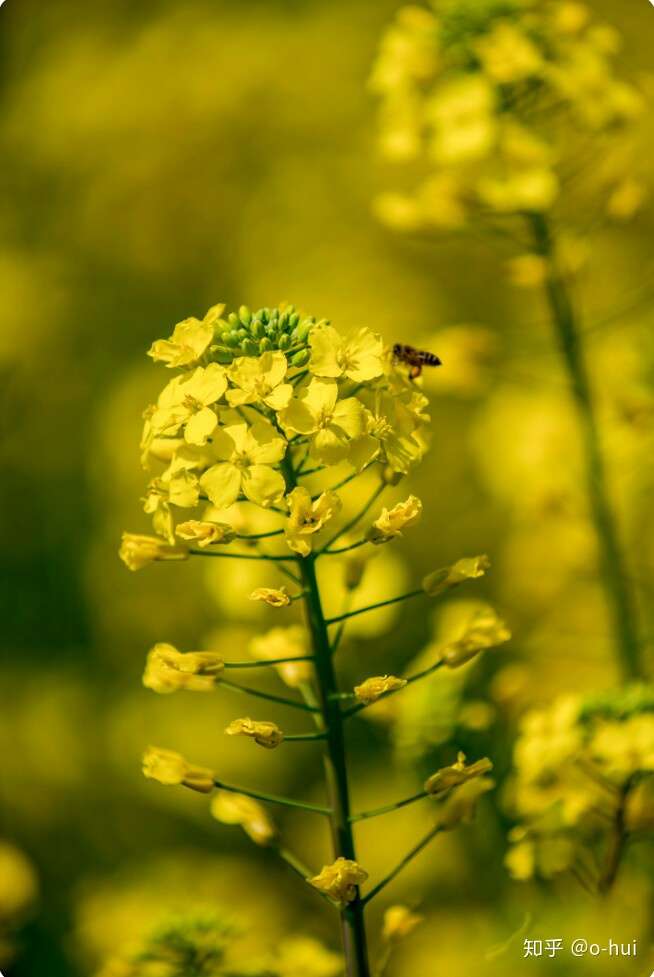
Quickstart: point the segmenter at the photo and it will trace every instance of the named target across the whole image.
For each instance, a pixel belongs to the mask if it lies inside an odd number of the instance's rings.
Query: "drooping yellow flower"
[[[234,407],[260,402],[277,411],[281,410],[287,406],[293,394],[293,385],[283,382],[287,371],[287,358],[281,350],[264,352],[260,357],[245,356],[236,358],[227,370],[229,378],[235,386],[228,391],[226,396],[230,405]]]
[[[282,731],[275,723],[267,721],[254,721],[248,717],[233,720],[224,731],[230,736],[241,735],[253,738],[257,744],[269,749],[277,748],[285,738]]]
[[[178,560],[186,560],[189,554],[187,548],[182,546],[172,546],[161,538],[153,536],[123,532],[119,556],[129,569],[135,571],[140,569],[155,561]]]
[[[224,309],[223,303],[211,307],[202,321],[194,317],[187,318],[175,326],[172,336],[167,340],[156,340],[147,354],[154,360],[164,362],[168,368],[192,365],[197,362],[206,352],[214,337],[214,329]]]
[[[192,691],[212,691],[224,671],[224,660],[219,654],[211,652],[195,652],[181,653],[172,645],[165,643],[158,643],[148,653],[146,667],[143,677],[143,685],[157,693],[166,694],[182,689]]]
[[[218,425],[218,416],[212,408],[221,398],[227,389],[227,380],[224,368],[216,363],[211,363],[206,367],[199,367],[191,373],[175,377],[169,382],[159,396],[156,408],[148,420],[154,435],[175,436],[184,425],[184,437],[187,443],[200,446],[205,444]]]
[[[145,513],[152,515],[152,523],[155,533],[163,538],[171,545],[175,545],[174,520],[170,507],[170,496],[169,487],[160,479],[155,479],[149,483],[146,496],[143,500],[143,508]]]
[[[146,777],[157,781],[165,785],[183,785],[193,790],[203,793],[211,793],[214,788],[215,775],[212,770],[190,764],[183,756],[176,752],[151,746],[145,752],[143,759],[143,772]]]
[[[387,542],[398,536],[402,536],[402,530],[417,523],[422,515],[422,503],[416,496],[411,495],[403,502],[398,503],[390,509],[384,507],[380,515],[366,533],[366,538],[371,542],[377,545]]]
[[[467,580],[481,577],[490,566],[490,561],[486,555],[469,558],[462,558],[449,567],[434,571],[423,579],[422,588],[428,596],[435,597]]]
[[[196,543],[201,549],[216,544],[226,544],[232,541],[236,535],[232,527],[225,523],[195,520],[189,520],[179,524],[176,528],[176,534],[181,538]]]
[[[254,637],[250,643],[249,648],[250,653],[254,658],[262,661],[283,658],[299,658],[307,656],[310,650],[310,640],[307,630],[300,624],[283,628],[279,627],[270,630],[264,634]],[[311,680],[313,673],[313,668],[310,661],[298,661],[282,663],[274,666],[284,682],[291,688],[296,688]]]
[[[447,796],[444,802],[439,808],[435,824],[443,831],[450,831],[462,824],[470,824],[474,817],[478,803],[481,797],[495,786],[494,781],[490,778],[483,776],[471,781],[461,784]]]
[[[368,874],[356,861],[340,857],[335,862],[324,867],[318,875],[307,880],[312,886],[325,893],[342,907],[353,901],[357,894],[357,887],[367,880]]]
[[[291,605],[291,599],[285,587],[277,588],[258,587],[250,595],[249,599],[255,601],[260,601],[265,603],[272,607],[279,608]]]
[[[286,498],[289,510],[289,515],[285,528],[285,538],[290,549],[304,557],[308,556],[312,549],[312,537],[330,520],[339,512],[342,504],[338,495],[331,491],[323,492],[318,499],[313,501],[308,490],[303,487],[296,487]]]
[[[465,754],[459,752],[457,760],[454,764],[439,770],[428,778],[424,785],[425,792],[434,795],[438,795],[478,777],[482,776],[492,770],[494,764],[487,758],[481,759],[467,766]]]
[[[354,687],[354,694],[358,701],[367,705],[375,702],[382,696],[391,691],[399,690],[407,685],[407,681],[392,675],[386,675],[371,677]]]
[[[383,374],[383,343],[380,337],[366,328],[362,328],[349,337],[343,337],[334,327],[323,325],[312,330],[309,336],[309,344],[311,348],[310,371],[316,377],[336,379],[343,376],[358,383],[367,382]]]
[[[479,610],[472,618],[463,635],[459,638],[445,645],[440,652],[441,659],[448,668],[457,668],[471,660],[484,650],[495,647],[508,641],[511,637],[511,632],[504,622],[491,607],[487,607]]]
[[[428,421],[429,417],[422,412],[429,401],[418,391],[389,390],[375,391],[373,398],[367,398],[363,433],[350,446],[348,460],[356,470],[360,471],[375,459],[386,462],[394,472],[405,474],[424,455],[424,447],[418,436],[418,429]]]
[[[218,459],[218,463],[211,466],[200,478],[200,483],[211,501],[217,508],[226,508],[237,500],[241,491],[250,500],[264,507],[268,507],[281,499],[285,490],[285,483],[282,475],[271,467],[283,459],[286,449],[286,442],[274,430],[272,426],[262,421],[249,426],[245,423],[226,426],[215,433],[212,446],[214,456]]]
[[[263,806],[253,798],[226,790],[219,789],[211,801],[210,809],[212,816],[222,823],[232,825],[240,825],[253,842],[262,846],[267,846],[276,839],[277,830],[272,820]]]
[[[290,432],[311,436],[310,454],[316,461],[329,465],[334,464],[347,456],[349,441],[364,434],[364,407],[355,396],[338,401],[338,384],[333,380],[327,380],[314,377],[307,387],[302,388],[299,396],[292,399],[287,408],[280,413],[279,418],[284,429]]]
[[[404,905],[394,905],[385,910],[383,921],[382,937],[388,942],[396,942],[402,940],[412,932],[425,918]]]

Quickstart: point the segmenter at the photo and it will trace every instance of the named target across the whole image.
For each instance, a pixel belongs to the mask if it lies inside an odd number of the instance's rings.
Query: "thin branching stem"
[[[220,683],[221,687],[244,694],[266,700],[289,707],[312,712],[320,710],[310,706],[305,702],[290,699],[286,697],[280,696],[257,689],[245,686],[223,679]]]
[[[296,734],[289,734],[284,736],[284,742],[288,742],[317,741],[326,739],[328,733],[324,732],[315,732]]]
[[[366,514],[387,486],[384,482],[380,482],[373,492],[371,496],[357,514],[335,533],[323,547],[320,552],[325,552],[329,550],[333,544],[355,527]]]
[[[424,595],[425,591],[421,588],[393,598],[392,598],[352,611],[340,615],[326,620],[326,625],[332,625],[351,618],[385,606],[391,605],[420,595]]]
[[[385,888],[390,882],[394,880],[397,876],[442,830],[441,825],[436,825],[423,837],[419,843],[404,856],[391,872],[387,875],[363,897],[364,906],[369,902]]]
[[[330,808],[324,806],[316,805],[281,796],[253,790],[248,788],[227,784],[216,779],[214,783],[217,788],[234,793],[244,795],[264,802],[301,810],[326,816],[330,816],[332,812]]]
[[[292,656],[263,660],[250,660],[244,661],[224,662],[225,669],[243,669],[267,667],[271,667],[277,665],[295,662],[308,661],[312,661],[312,656]]]
[[[352,823],[373,818],[389,813],[393,812],[424,798],[431,796],[424,790],[398,802],[392,803],[378,808],[352,815],[349,819]]]
[[[277,555],[258,553],[260,554],[228,553],[203,550],[198,550],[190,549],[189,553],[195,556],[212,557],[238,559],[261,561],[288,562],[293,560],[293,557],[282,555]]]

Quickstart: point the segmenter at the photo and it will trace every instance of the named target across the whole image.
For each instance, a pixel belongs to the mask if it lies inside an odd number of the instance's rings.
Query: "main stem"
[[[330,648],[330,644],[316,576],[314,554],[298,560],[305,594],[308,627],[311,633],[322,716],[326,732],[324,763],[329,802],[332,813],[330,820],[335,857],[355,860],[355,849],[350,817],[350,807],[343,719],[338,698],[338,688]],[[340,911],[340,916],[347,977],[366,977],[370,975],[362,900],[357,892],[357,898]],[[296,485],[296,477],[291,461],[286,459],[283,470],[290,488]]]
[[[614,638],[623,677],[628,680],[641,675],[640,650],[631,593],[627,585],[626,571],[613,512],[610,504],[594,400],[579,333],[576,312],[566,285],[557,266],[551,231],[546,218],[533,214],[530,218],[537,249],[547,264],[546,293],[561,353],[569,378],[578,416],[585,459],[586,480],[589,505],[599,547],[601,572],[612,616]]]

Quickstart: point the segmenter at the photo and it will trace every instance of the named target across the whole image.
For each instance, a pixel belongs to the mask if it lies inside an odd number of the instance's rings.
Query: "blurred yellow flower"
[[[307,880],[312,886],[325,893],[342,907],[344,907],[356,898],[358,886],[367,880],[368,875],[356,861],[339,857],[332,864],[325,866],[317,876]]]
[[[227,391],[226,400],[234,407],[260,402],[278,412],[287,406],[293,394],[293,385],[283,382],[287,371],[287,358],[281,350],[264,352],[260,357],[245,356],[236,358],[227,370],[230,381],[236,386]]]
[[[236,501],[242,491],[247,498],[265,508],[280,500],[284,493],[285,483],[281,474],[270,466],[282,460],[286,450],[286,443],[267,422],[256,422],[250,428],[246,423],[229,425],[218,430],[213,439],[212,450],[219,463],[211,466],[200,478],[200,483],[211,501],[217,508],[224,508]]]
[[[274,973],[282,977],[339,977],[343,972],[344,961],[341,955],[327,949],[318,941],[308,936],[293,936],[281,940],[273,965]]]
[[[422,512],[422,502],[415,495],[411,495],[403,502],[398,503],[390,509],[384,507],[380,515],[366,533],[366,538],[371,542],[377,545],[387,542],[398,536],[402,536],[402,530],[416,524],[420,519]]]
[[[21,915],[30,907],[37,897],[38,893],[38,883],[35,871],[27,857],[11,843],[3,839],[0,843],[0,921],[5,925],[13,919]]]
[[[186,560],[189,554],[186,547],[167,544],[163,539],[153,536],[123,532],[119,554],[120,558],[130,570],[136,571],[155,561],[178,560]]]
[[[338,401],[338,384],[333,380],[327,380],[314,377],[307,387],[302,388],[299,396],[292,399],[287,408],[280,413],[279,420],[286,431],[311,437],[310,455],[318,462],[330,465],[344,459],[348,453],[348,442],[364,434],[364,407],[355,396]]]
[[[362,328],[348,338],[344,337],[331,326],[323,325],[312,330],[309,337],[311,352],[309,367],[312,374],[317,377],[334,379],[345,376],[357,383],[363,383],[380,376],[383,372],[383,344],[381,338],[366,328]]]
[[[249,651],[255,659],[264,660],[292,657],[304,657],[310,653],[310,640],[307,630],[301,625],[292,625],[284,628],[278,627],[253,638],[249,645]],[[286,684],[290,687],[296,688],[312,679],[313,667],[310,661],[299,661],[279,664],[274,667]]]
[[[358,701],[367,705],[377,701],[380,697],[389,692],[399,690],[407,685],[407,681],[392,675],[379,676],[371,677],[353,688],[355,696]]]
[[[341,510],[341,499],[332,491],[323,492],[317,500],[313,501],[311,495],[305,487],[296,487],[286,498],[289,511],[289,515],[285,528],[285,538],[290,549],[304,557],[308,556],[312,548],[312,537],[330,520]]]
[[[509,84],[532,77],[541,71],[544,62],[540,52],[524,33],[507,21],[498,21],[490,32],[476,41],[475,48],[485,72],[493,82],[500,84]]]
[[[268,749],[273,749],[279,746],[284,738],[283,732],[275,723],[267,721],[254,721],[248,717],[233,720],[224,730],[229,736],[242,735],[253,738],[256,743]]]
[[[416,913],[408,907],[404,905],[394,905],[387,908],[384,914],[382,934],[384,940],[388,942],[395,942],[403,939],[411,933],[425,918],[421,915]]]
[[[466,759],[465,754],[459,752],[456,763],[439,770],[428,778],[424,785],[425,792],[434,795],[440,794],[485,774],[492,770],[494,764],[487,758],[483,758],[469,765],[465,763]]]
[[[481,577],[490,566],[490,562],[486,554],[470,558],[462,558],[449,567],[434,571],[423,579],[422,588],[428,596],[436,597],[467,580]]]
[[[175,326],[172,336],[167,340],[156,340],[147,354],[154,360],[164,362],[167,367],[188,366],[198,361],[206,352],[214,337],[214,329],[224,309],[224,305],[220,304],[210,308],[202,321],[194,317],[187,318]]]
[[[173,645],[158,642],[148,653],[146,667],[143,677],[143,685],[158,693],[167,694],[178,690],[199,691],[212,691],[224,671],[224,662],[221,656],[212,652],[195,652],[181,653]]]
[[[479,800],[484,794],[493,789],[494,783],[489,777],[483,777],[461,784],[447,796],[444,802],[439,808],[436,820],[436,824],[441,830],[446,831],[452,830],[462,824],[468,824],[473,820]]]
[[[495,95],[492,87],[483,77],[462,75],[446,84],[430,98],[427,108],[428,118],[434,128],[430,148],[433,158],[440,163],[450,165],[477,159],[489,151],[496,136],[496,124],[493,117]]]
[[[234,539],[236,534],[231,526],[225,523],[196,520],[188,520],[177,525],[175,532],[181,538],[195,543],[201,548],[205,548],[211,545],[220,543],[225,544],[230,542]]]
[[[146,751],[143,758],[143,772],[146,778],[155,780],[164,785],[183,785],[193,790],[203,793],[211,793],[214,788],[215,775],[212,770],[190,764],[183,756],[176,752],[156,747],[150,746]]]
[[[211,800],[210,808],[212,816],[222,823],[232,825],[240,825],[253,842],[259,845],[266,846],[273,842],[277,834],[277,830],[266,810],[258,801],[245,795],[219,789]]]
[[[291,599],[285,587],[277,588],[258,587],[250,594],[249,599],[255,601],[260,601],[272,607],[279,608],[286,607],[291,604]]]
[[[491,607],[484,607],[475,612],[471,618],[463,635],[457,639],[445,645],[440,652],[440,657],[447,667],[456,668],[466,663],[478,655],[481,651],[507,642],[511,637],[511,632],[503,621]]]

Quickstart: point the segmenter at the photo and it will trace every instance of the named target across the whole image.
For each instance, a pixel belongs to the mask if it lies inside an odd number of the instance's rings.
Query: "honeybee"
[[[410,366],[409,378],[413,380],[420,376],[424,366],[437,366],[442,365],[441,359],[435,354],[428,351],[417,349],[409,345],[397,343],[393,346],[392,354],[395,362],[402,362]]]

